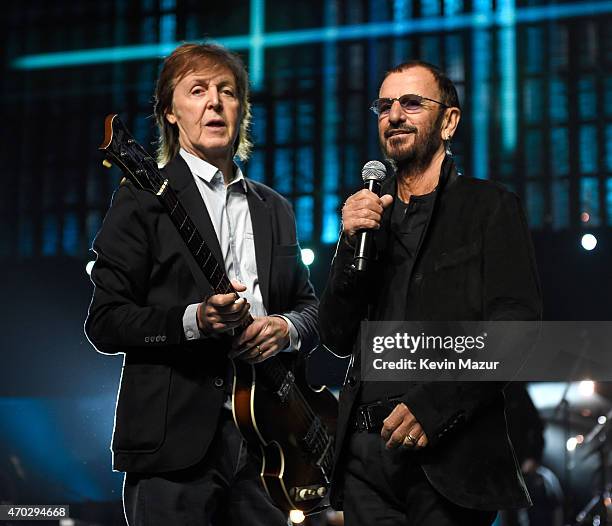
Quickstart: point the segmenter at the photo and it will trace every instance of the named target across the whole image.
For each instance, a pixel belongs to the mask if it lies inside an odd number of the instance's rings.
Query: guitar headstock
[[[105,120],[105,138],[99,148],[105,155],[104,165],[108,167],[112,164],[117,164],[127,178],[140,188],[156,193],[160,191],[164,183],[164,179],[161,175],[155,160],[133,137],[117,114],[109,114]]]

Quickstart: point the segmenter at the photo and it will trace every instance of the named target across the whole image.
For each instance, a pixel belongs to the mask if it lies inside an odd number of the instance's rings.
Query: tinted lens
[[[416,112],[421,110],[422,104],[422,98],[416,95],[409,94],[403,96],[399,99],[401,105],[406,111],[411,112]]]
[[[381,98],[375,100],[372,105],[372,109],[373,109],[375,113],[379,115],[390,111],[393,101],[387,98]]]

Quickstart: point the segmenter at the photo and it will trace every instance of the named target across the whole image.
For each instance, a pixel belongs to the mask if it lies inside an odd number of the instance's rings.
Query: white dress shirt
[[[253,228],[247,198],[248,187],[239,166],[235,166],[235,176],[229,184],[225,185],[223,174],[216,167],[181,148],[179,153],[189,166],[209,215],[219,242],[226,272],[229,278],[238,280],[246,286],[247,290],[239,294],[246,298],[250,305],[250,311],[253,316],[266,316],[267,312],[263,303],[257,271]],[[186,308],[183,318],[184,336],[189,340],[198,339],[202,337],[197,324],[197,309],[199,304],[192,304]],[[300,349],[300,340],[294,325],[287,317],[280,316],[288,323],[290,342],[287,350]]]

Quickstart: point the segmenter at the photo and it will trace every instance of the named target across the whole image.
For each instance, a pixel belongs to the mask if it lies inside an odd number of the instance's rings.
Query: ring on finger
[[[403,441],[403,445],[406,446],[415,445],[417,441],[409,432],[406,437],[405,437]]]

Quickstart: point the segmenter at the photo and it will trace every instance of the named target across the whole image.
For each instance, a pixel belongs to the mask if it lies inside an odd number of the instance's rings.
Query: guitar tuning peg
[[[112,166],[112,163],[106,159],[104,159],[102,163],[104,167],[109,168],[113,167]]]

